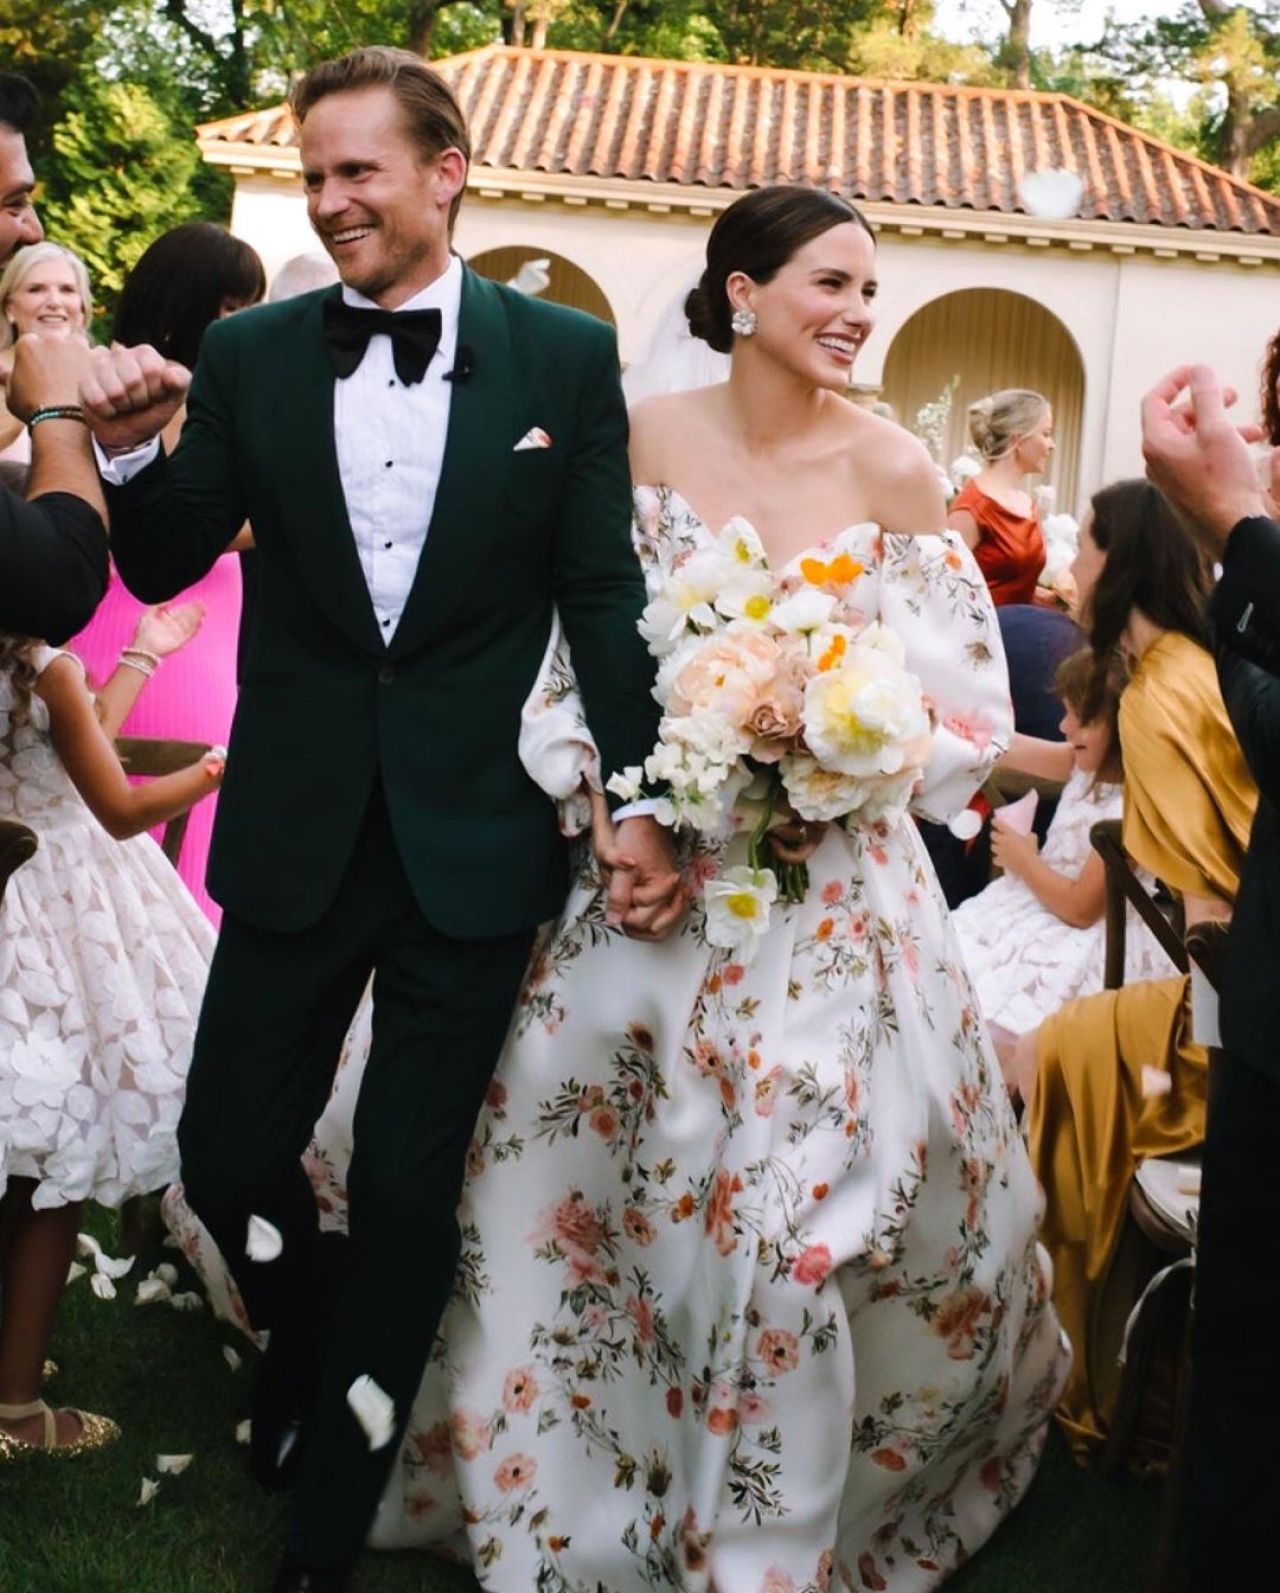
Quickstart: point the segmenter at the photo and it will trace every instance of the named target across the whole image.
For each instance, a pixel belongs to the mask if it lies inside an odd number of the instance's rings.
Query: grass
[[[233,1431],[248,1409],[250,1364],[233,1374],[221,1348],[241,1341],[207,1312],[184,1314],[133,1305],[134,1282],[162,1257],[158,1250],[142,1259],[113,1302],[99,1301],[82,1278],[67,1291],[54,1348],[62,1373],[50,1393],[59,1401],[112,1413],[125,1429],[122,1443],[102,1456],[65,1464],[34,1462],[0,1469],[0,1589],[5,1593],[258,1593],[269,1586],[283,1540],[287,1502],[263,1494],[251,1483]],[[1023,1506],[948,1587],[958,1593],[1136,1593],[1158,1506],[1158,1491],[1125,1477],[1110,1480],[1075,1467],[1055,1433],[1038,1476]],[[367,1554],[355,1582],[359,1593],[477,1593],[469,1573],[421,1555]],[[145,1510],[135,1507],[142,1478],[155,1476],[156,1453],[195,1453],[193,1464],[180,1477],[163,1477],[159,1494]],[[91,1224],[109,1250],[118,1243],[111,1218],[99,1217]]]

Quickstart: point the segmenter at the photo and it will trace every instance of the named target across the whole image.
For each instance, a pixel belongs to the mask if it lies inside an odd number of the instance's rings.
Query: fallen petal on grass
[[[162,1475],[180,1475],[189,1467],[194,1458],[194,1454],[184,1454],[182,1455],[157,1455],[155,1461],[157,1472]]]
[[[246,1242],[246,1253],[251,1261],[265,1263],[276,1260],[283,1251],[283,1238],[277,1227],[264,1218],[250,1214]]]

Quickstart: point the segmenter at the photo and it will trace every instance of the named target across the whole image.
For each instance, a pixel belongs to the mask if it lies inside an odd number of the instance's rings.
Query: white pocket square
[[[546,431],[539,427],[532,427],[514,446],[513,451],[520,451],[549,448],[552,444],[552,438]]]

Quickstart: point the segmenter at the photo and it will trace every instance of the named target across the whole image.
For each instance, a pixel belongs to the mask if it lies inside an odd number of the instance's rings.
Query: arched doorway
[[[515,278],[521,267],[533,261],[544,260],[548,262],[549,284],[539,297],[586,312],[612,325],[616,325],[616,319],[607,298],[592,278],[578,266],[547,249],[520,245],[485,250],[469,259],[468,265],[479,274],[495,281],[506,283]]]
[[[951,292],[925,305],[906,321],[895,337],[885,360],[882,393],[901,423],[912,428],[921,409],[939,399],[955,379],[950,408],[945,424],[939,462],[945,467],[968,446],[967,406],[978,398],[1005,387],[1029,388],[1044,393],[1054,408],[1056,447],[1050,476],[1058,509],[1075,512],[1084,394],[1084,367],[1074,340],[1059,319],[1032,298],[1003,289],[968,289]]]

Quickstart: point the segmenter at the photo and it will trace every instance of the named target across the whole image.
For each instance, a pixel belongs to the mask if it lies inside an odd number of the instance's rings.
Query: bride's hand
[[[767,841],[774,854],[781,862],[789,864],[804,864],[810,859],[824,838],[827,828],[825,821],[805,821],[787,805],[780,804],[776,811],[776,817],[767,834]]]

